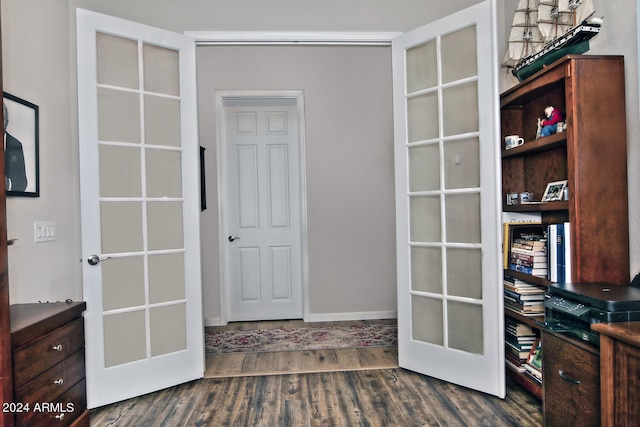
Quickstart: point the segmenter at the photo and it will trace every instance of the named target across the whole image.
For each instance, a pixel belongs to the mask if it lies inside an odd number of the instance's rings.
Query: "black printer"
[[[640,320],[640,288],[633,286],[627,286],[604,283],[552,283],[548,289],[544,303],[545,309],[545,323],[540,325],[549,330],[562,333],[599,346],[599,335],[590,328],[591,323],[602,323],[636,321]]]

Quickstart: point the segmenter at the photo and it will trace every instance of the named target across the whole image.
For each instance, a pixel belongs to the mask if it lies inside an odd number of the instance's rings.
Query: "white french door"
[[[394,87],[397,229],[399,362],[402,367],[501,397],[505,396],[502,290],[500,254],[500,172],[498,130],[497,60],[495,41],[495,3],[489,0],[397,37],[392,44]]]
[[[200,261],[199,198],[199,156],[195,78],[195,43],[190,37],[79,9],[77,15],[79,136],[82,222],[83,288],[87,309],[85,314],[87,393],[89,409],[203,377],[204,369],[203,326]]]

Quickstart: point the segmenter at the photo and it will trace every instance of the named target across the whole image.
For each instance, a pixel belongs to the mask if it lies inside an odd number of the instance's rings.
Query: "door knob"
[[[111,257],[100,257],[99,255],[93,254],[94,255],[90,255],[87,259],[88,264],[94,266],[100,263],[100,262],[110,258]]]
[[[236,240],[241,238],[239,236],[235,236],[229,235],[228,237],[228,241],[231,242],[232,242]]]

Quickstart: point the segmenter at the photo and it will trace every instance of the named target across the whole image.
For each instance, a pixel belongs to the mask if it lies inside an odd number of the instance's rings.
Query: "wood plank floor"
[[[199,380],[91,411],[91,426],[145,426],[149,427],[172,426],[346,426],[543,426],[540,401],[516,385],[509,383],[507,398],[503,400],[402,369],[333,372],[206,379]]]
[[[248,370],[247,375],[202,379],[136,398],[91,410],[91,427],[114,426],[250,426],[345,426],[542,426],[542,406],[540,401],[511,381],[507,383],[507,398],[500,399],[396,367],[388,368],[377,366],[323,372],[322,367],[348,360],[363,361],[387,360],[375,354],[367,354],[367,349],[359,349],[361,354],[354,356],[340,354],[354,349],[331,350],[337,354],[306,352],[281,352],[286,353],[309,353],[291,356],[295,361],[280,359],[284,354],[265,354],[269,363],[245,360],[244,365]],[[303,359],[312,359],[319,371],[314,373],[286,373],[290,362],[299,370]],[[230,328],[282,327],[276,322],[265,325],[259,321],[247,324],[230,324]],[[275,371],[268,375],[260,375],[257,366],[263,366],[262,372]],[[397,353],[387,348],[394,356],[397,365]],[[325,362],[318,362],[324,356]]]
[[[358,348],[333,350],[315,350],[253,353],[222,354],[208,355],[205,378],[283,374],[290,373],[309,373],[398,368],[397,347]],[[234,330],[248,330],[282,328],[347,326],[357,324],[396,324],[396,319],[382,319],[367,321],[311,322],[306,323],[301,320],[248,322],[238,322],[218,327],[208,327],[207,329],[219,331]]]

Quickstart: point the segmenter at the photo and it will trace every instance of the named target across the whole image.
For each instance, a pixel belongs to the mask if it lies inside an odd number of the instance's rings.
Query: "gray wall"
[[[200,139],[206,148],[207,165],[216,165],[216,139],[214,90],[241,89],[304,90],[306,127],[309,271],[310,305],[311,320],[345,317],[352,318],[376,314],[394,317],[396,309],[395,282],[395,234],[391,68],[390,47],[249,47],[209,47],[197,48]],[[218,249],[216,194],[217,185],[213,169],[207,176],[208,200],[213,202],[202,216],[206,319],[210,322],[219,316]]]
[[[474,0],[427,1],[423,0],[328,0],[321,2],[303,2],[298,0],[111,0],[2,0],[3,76],[6,91],[40,105],[41,169],[41,198],[11,198],[7,201],[8,237],[20,239],[9,250],[11,302],[25,302],[82,298],[78,158],[75,68],[75,8],[80,7],[180,32],[200,30],[316,31],[406,31],[478,2]],[[323,115],[311,116],[312,109],[306,115],[314,128],[308,154],[309,170],[310,268],[313,280],[312,311],[318,314],[382,311],[395,306],[394,259],[395,242],[390,232],[393,223],[391,159],[391,147],[384,146],[384,130],[380,134],[371,152],[364,139],[338,144],[329,131],[310,121],[328,121]],[[626,58],[629,141],[631,234],[631,274],[640,272],[640,217],[634,214],[640,207],[638,190],[640,149],[634,142],[639,134],[636,0],[597,1],[598,14],[606,17],[605,30],[593,41],[591,53],[624,54]],[[50,243],[33,243],[33,221],[57,221],[58,240]],[[498,0],[500,52],[504,47],[505,19],[509,23],[517,0]],[[342,251],[332,252],[335,242],[323,235],[329,229],[357,235]],[[215,318],[217,311],[215,297],[217,280],[207,273],[206,314]],[[354,168],[353,159],[366,154],[374,164],[381,165],[379,173]],[[200,119],[204,145],[211,144],[212,124],[202,122],[208,111],[203,106]],[[211,224],[215,207],[211,206],[203,219],[208,225],[202,236],[217,238]],[[325,144],[336,144],[347,151],[341,158]],[[513,84],[505,72],[501,72],[502,90]],[[217,258],[217,253],[207,246],[205,263]],[[322,111],[327,100],[315,99],[312,107]],[[333,119],[341,126],[340,135],[345,135],[344,117],[338,116]],[[339,168],[341,174],[335,177],[324,171]],[[374,288],[364,278],[379,277]],[[391,126],[389,112],[377,112],[387,116]]]

